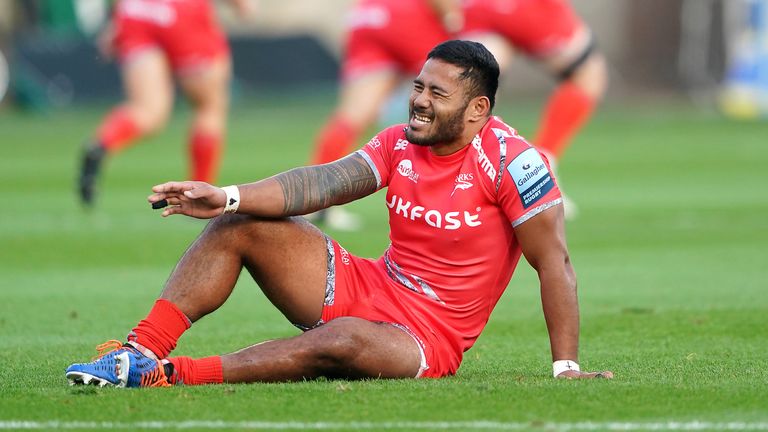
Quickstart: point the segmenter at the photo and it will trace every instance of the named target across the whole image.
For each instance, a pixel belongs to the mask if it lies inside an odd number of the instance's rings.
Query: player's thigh
[[[147,48],[134,54],[122,64],[121,70],[128,106],[134,113],[136,118],[146,126],[154,126],[165,121],[171,110],[173,101],[173,83],[170,65],[161,50],[154,48]]]
[[[357,127],[362,128],[369,126],[376,120],[383,106],[400,82],[400,75],[393,69],[384,68],[360,73],[344,80],[341,87],[339,105],[336,111]]]
[[[553,51],[539,59],[554,77],[562,77],[567,70],[567,79],[579,86],[582,90],[593,97],[598,98],[605,93],[608,83],[608,70],[606,61],[602,53],[594,47],[593,37],[589,28],[585,26],[579,29],[560,49]]]
[[[328,241],[324,234],[313,225],[300,217],[281,219],[263,219],[242,215],[232,215],[223,229],[224,236],[232,236],[234,241],[240,241],[240,252],[243,264],[268,298],[292,323],[306,327],[312,327],[320,321],[326,293],[328,262]]]
[[[536,56],[540,62],[553,74],[556,75],[570,66],[576,61],[583,56],[586,51],[589,50],[593,42],[591,30],[586,25],[579,25],[568,38],[563,40],[558,46],[554,47],[548,52]]]
[[[421,364],[421,351],[415,339],[404,330],[390,323],[372,322],[358,317],[340,317],[304,334],[303,337],[316,339],[316,343],[321,344],[327,352],[323,353],[340,363],[337,372],[341,377],[354,378],[412,378],[418,375]]]

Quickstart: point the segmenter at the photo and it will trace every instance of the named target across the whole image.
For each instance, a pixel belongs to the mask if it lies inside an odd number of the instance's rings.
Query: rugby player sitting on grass
[[[70,383],[129,387],[300,380],[317,377],[369,378],[443,377],[457,372],[464,352],[474,344],[508,283],[522,254],[538,273],[544,314],[550,337],[554,376],[562,378],[612,378],[612,372],[581,372],[578,366],[579,317],[575,277],[566,248],[561,195],[544,157],[507,125],[492,115],[499,70],[494,57],[479,43],[453,40],[435,46],[415,81],[409,102],[409,123],[384,129],[363,148],[334,163],[291,170],[254,183],[220,188],[201,182],[171,182],[155,186],[149,200],[155,206],[169,205],[161,214],[213,219],[179,262],[149,314],[130,332],[125,343],[103,344],[104,354],[94,362],[72,364],[65,374]],[[180,336],[196,321],[219,308],[229,296],[244,266],[274,305],[304,333],[294,337],[263,342],[226,355],[203,358],[169,357]],[[301,217],[293,217],[362,198],[386,186],[391,245],[378,260],[355,257]]]

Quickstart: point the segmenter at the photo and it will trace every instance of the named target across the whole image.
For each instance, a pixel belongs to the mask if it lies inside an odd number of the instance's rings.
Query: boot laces
[[[117,340],[110,340],[97,346],[96,349],[98,354],[91,359],[94,360],[101,358],[105,355],[117,350],[123,347],[123,343]]]

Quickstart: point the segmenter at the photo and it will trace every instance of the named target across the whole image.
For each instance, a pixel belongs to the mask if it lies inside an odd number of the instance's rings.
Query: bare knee
[[[213,64],[206,70],[194,75],[182,77],[179,83],[186,97],[193,107],[195,112],[194,129],[213,134],[221,133],[225,127],[229,101],[229,82],[231,74],[231,65],[228,59],[223,59]]]
[[[134,120],[142,135],[149,135],[157,132],[165,126],[170,116],[171,106],[165,106],[162,102],[151,104],[145,104],[129,103],[126,108]]]
[[[202,236],[220,242],[222,248],[234,249],[243,255],[252,254],[254,249],[266,244],[272,245],[285,239],[285,231],[293,224],[310,224],[300,217],[290,218],[263,218],[242,214],[224,214],[211,219],[203,232]]]
[[[275,224],[276,220],[258,218],[250,215],[240,214],[223,214],[210,220],[203,233],[203,236],[210,237],[215,237],[225,241],[232,245],[245,244],[253,245],[253,242],[258,240],[259,236],[264,235],[269,231],[269,226]]]
[[[410,335],[387,323],[377,323],[354,317],[336,318],[325,325],[305,333],[307,344],[312,347],[309,351],[309,358],[303,359],[309,364],[314,364],[314,376],[355,379],[366,378],[410,378],[416,376],[421,366],[421,355],[417,344]]]
[[[217,106],[203,107],[197,110],[193,123],[193,129],[196,131],[205,133],[211,135],[221,135],[224,131],[226,120],[226,106]]]
[[[608,84],[608,74],[607,63],[603,55],[599,53],[593,53],[576,69],[570,79],[581,88],[589,95],[595,99],[601,99],[606,91]]]
[[[366,340],[361,333],[355,330],[355,322],[360,320],[357,318],[338,318],[306,334],[307,336],[312,338],[312,349],[308,350],[309,363],[314,365],[317,376],[353,378],[366,376],[357,366],[356,361],[359,355],[365,348]]]

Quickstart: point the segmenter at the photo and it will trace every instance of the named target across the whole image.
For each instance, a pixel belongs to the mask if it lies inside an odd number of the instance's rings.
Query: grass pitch
[[[576,141],[560,165],[560,178],[567,193],[579,204],[581,216],[568,224],[569,246],[579,279],[582,318],[581,365],[587,369],[613,369],[614,381],[562,381],[552,379],[548,344],[535,275],[523,261],[485,331],[455,377],[438,380],[334,381],[125,390],[67,387],[63,371],[71,362],[88,360],[96,343],[123,336],[148,310],[178,258],[203,226],[203,222],[177,217],[162,220],[144,201],[152,184],[185,177],[185,112],[177,113],[167,131],[109,161],[96,211],[84,212],[75,200],[76,159],[81,141],[97,124],[101,110],[75,109],[40,117],[0,111],[0,243],[0,429],[126,429],[521,430],[696,430],[726,428],[768,431],[768,123],[737,123],[670,104],[629,109],[606,105]],[[234,109],[220,184],[244,183],[305,163],[312,138],[332,105],[331,97],[308,101],[262,99]],[[297,331],[278,314],[245,273],[228,304],[199,322],[179,341],[178,355],[202,356],[228,352],[264,339],[296,335]],[[377,257],[387,244],[386,211],[380,194],[351,205],[365,217],[366,227],[360,234],[330,232],[352,253]],[[497,112],[526,136],[532,136],[539,106],[501,101]]]

